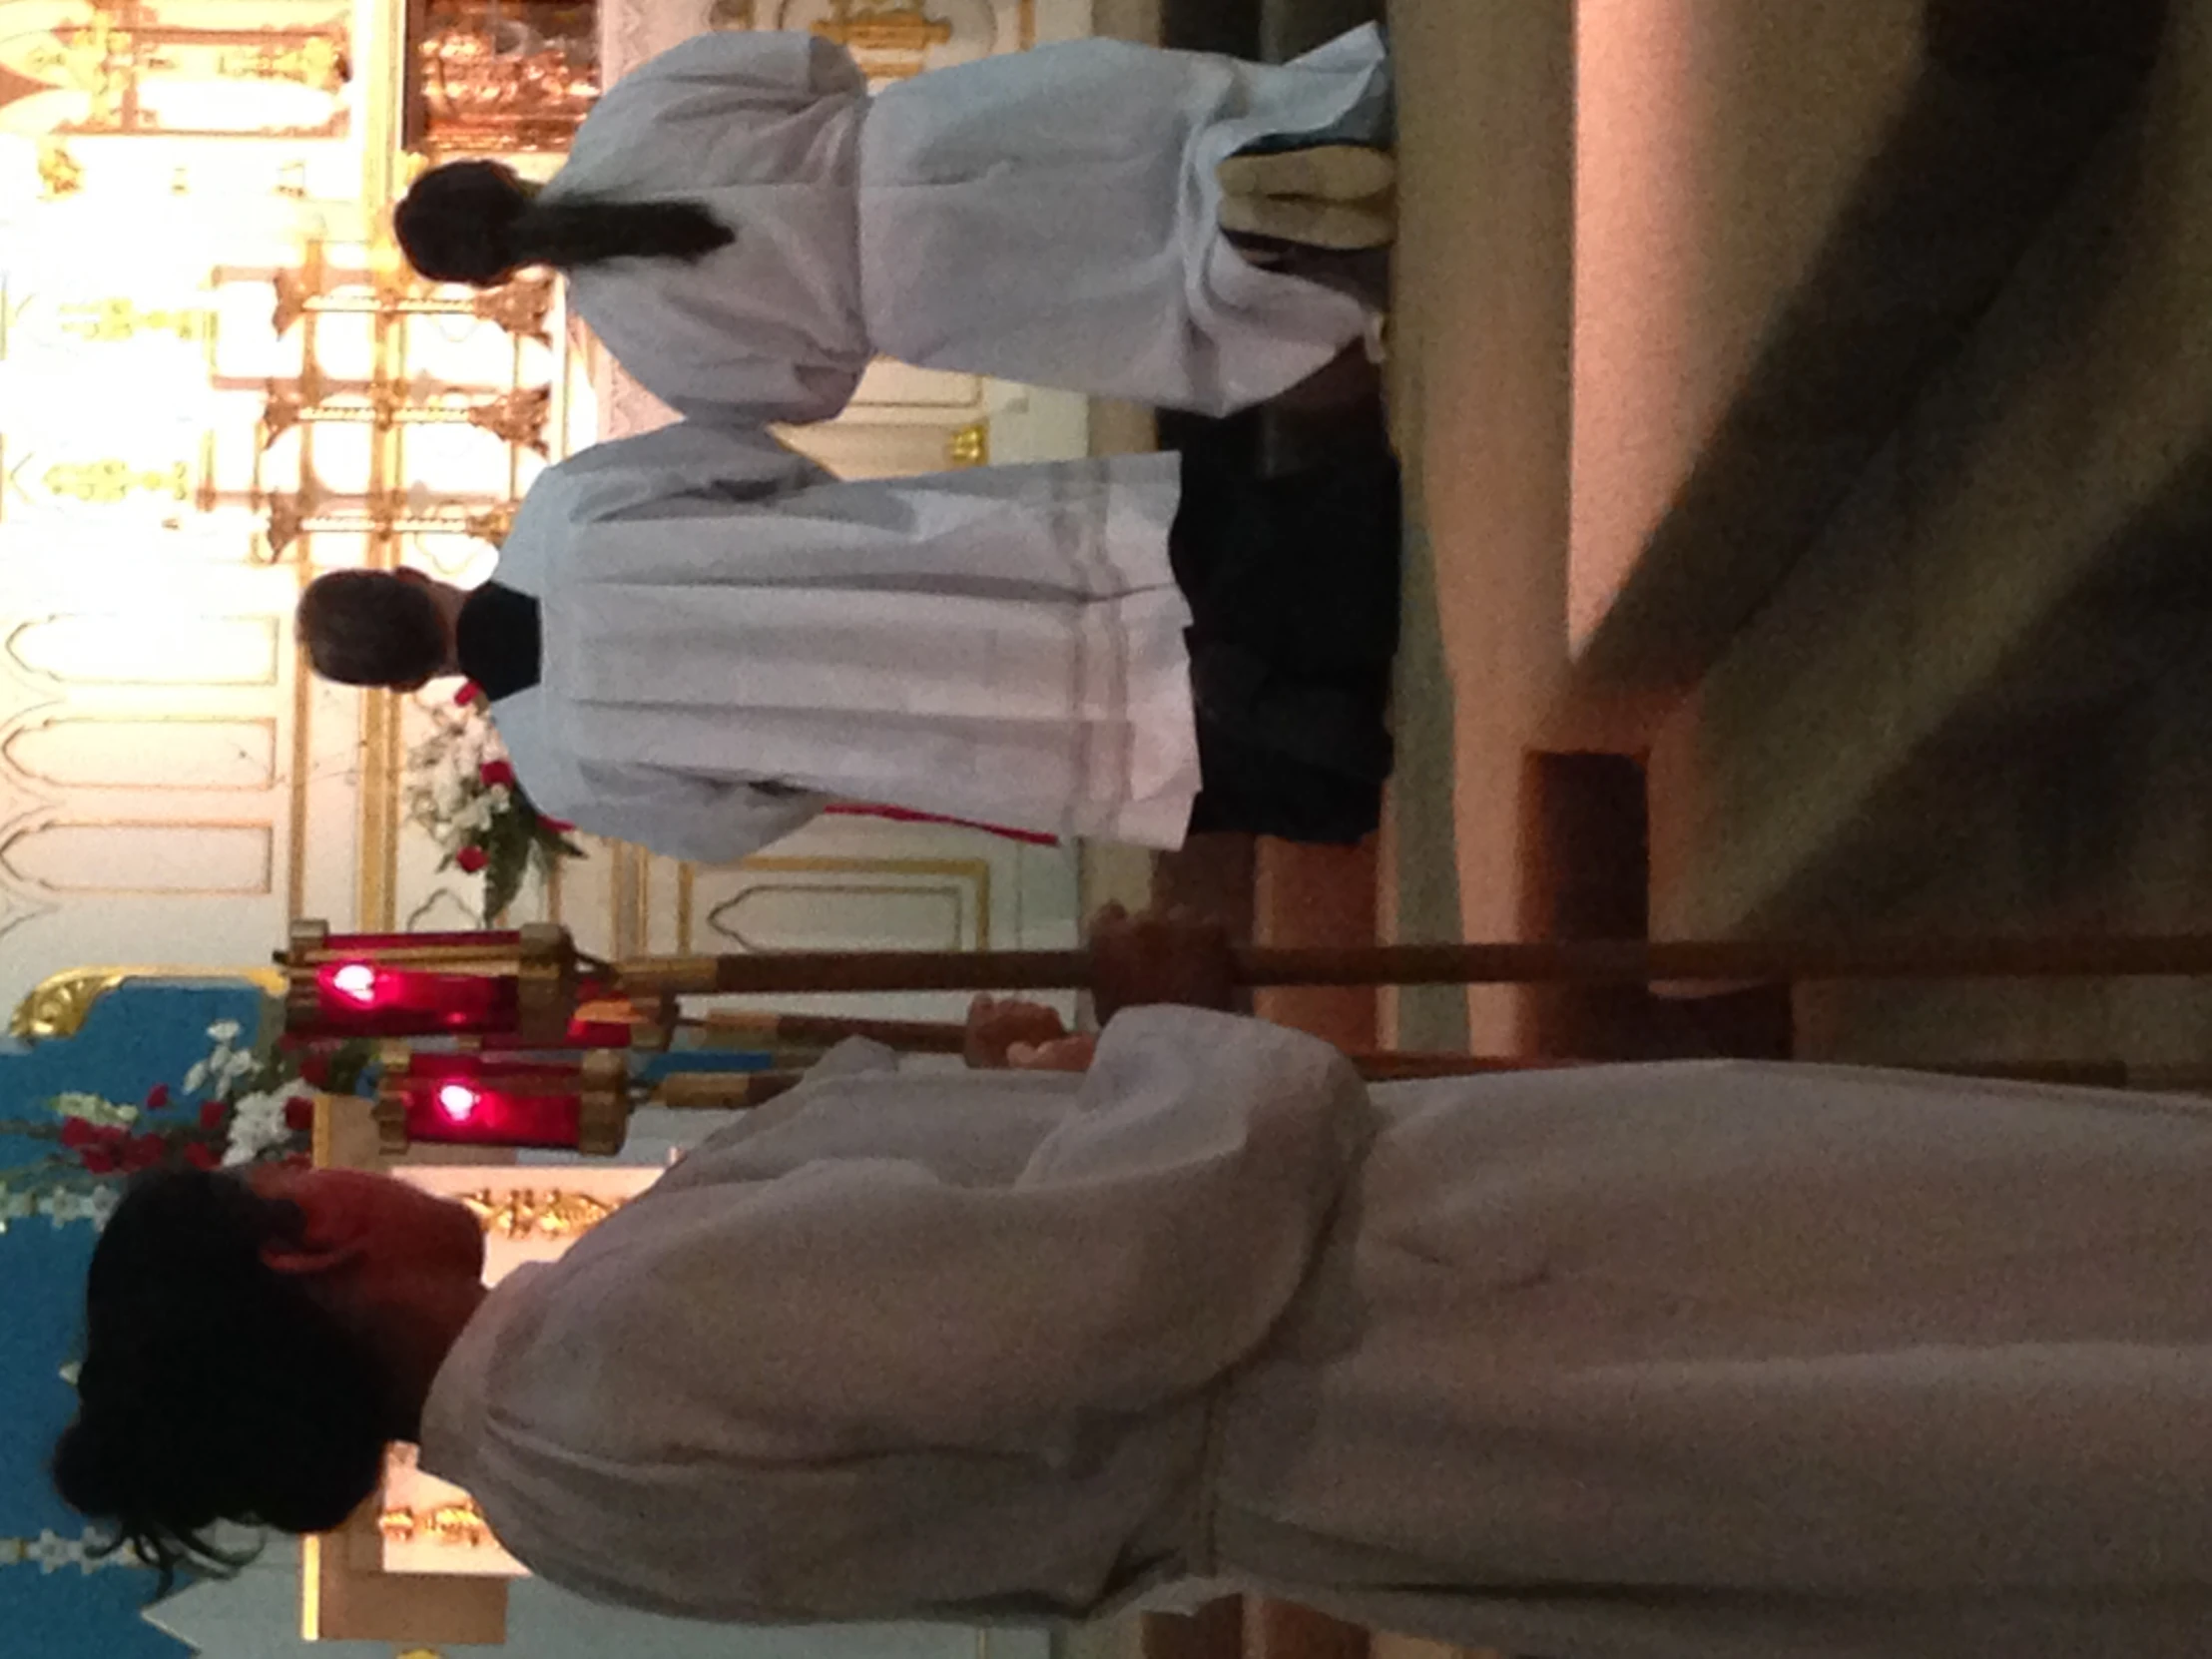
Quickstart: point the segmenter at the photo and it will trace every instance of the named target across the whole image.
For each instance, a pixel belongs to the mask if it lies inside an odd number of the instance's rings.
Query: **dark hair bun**
[[[88,1284],[86,1354],[78,1379],[79,1414],[54,1447],[50,1473],[60,1497],[169,1579],[180,1569],[223,1571],[242,1563],[214,1534],[223,1521],[310,1533],[334,1527],[375,1490],[394,1414],[374,1356],[289,1279],[261,1261],[263,1246],[297,1234],[297,1212],[226,1175],[166,1169],[139,1178],[118,1208],[96,1249]]]
[[[498,162],[477,160],[449,163],[427,171],[394,209],[394,232],[413,270],[428,279],[489,287],[504,281],[522,263],[514,246],[514,230],[530,206],[530,191],[512,170]]]

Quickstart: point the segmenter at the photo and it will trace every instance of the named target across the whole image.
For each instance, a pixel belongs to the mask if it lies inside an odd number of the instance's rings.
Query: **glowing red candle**
[[[409,1141],[575,1150],[580,1140],[583,1084],[578,1064],[485,1060],[473,1055],[417,1055],[409,1063],[400,1086]]]
[[[379,1118],[395,1133],[386,1136],[395,1147],[420,1142],[609,1153],[619,1150],[626,1130],[628,1110],[626,1072],[620,1055],[597,1051],[568,1060],[491,1059],[471,1054],[419,1054],[386,1072],[379,1086]]]
[[[325,961],[315,968],[313,1006],[304,1019],[292,1022],[318,1035],[357,1037],[490,1033],[513,1030],[518,1018],[518,981],[513,975],[440,972],[384,965],[364,958]]]

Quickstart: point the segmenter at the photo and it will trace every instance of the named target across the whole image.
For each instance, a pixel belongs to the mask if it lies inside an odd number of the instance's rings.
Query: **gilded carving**
[[[49,977],[25,996],[10,1015],[9,1034],[18,1039],[32,1041],[75,1036],[96,1002],[132,974],[129,968],[101,967],[67,970]]]
[[[976,421],[951,433],[947,446],[948,464],[957,468],[987,466],[990,458],[989,430],[987,421]]]
[[[63,330],[88,340],[109,343],[130,340],[141,332],[174,334],[177,339],[189,342],[208,338],[213,332],[214,312],[204,309],[160,309],[141,311],[134,300],[124,297],[110,297],[90,302],[60,306]]]
[[[275,969],[192,968],[142,965],[73,968],[50,976],[20,1001],[9,1018],[9,1035],[28,1041],[75,1037],[98,1000],[129,979],[153,977],[194,978],[236,978],[252,983],[270,995],[281,995],[284,986],[281,971]]]
[[[862,5],[859,0],[833,0],[830,17],[813,25],[812,33],[858,53],[883,53],[918,57],[930,48],[951,42],[955,29],[950,22],[930,17],[921,0],[901,5]]]
[[[553,297],[553,282],[549,276],[531,276],[517,279],[474,296],[470,302],[474,314],[493,323],[512,335],[548,341],[547,320]]]
[[[77,194],[83,187],[83,167],[60,138],[48,138],[41,141],[38,148],[37,170],[41,185],[41,196],[47,200],[60,200]]]
[[[542,455],[547,452],[544,428],[550,409],[550,387],[519,388],[473,406],[468,410],[468,423],[490,433],[508,443],[529,448]]]
[[[535,1191],[519,1189],[504,1191],[487,1190],[461,1195],[459,1201],[475,1216],[484,1234],[512,1240],[568,1240],[589,1230],[620,1208],[625,1201],[560,1190]]]
[[[179,502],[189,499],[192,493],[189,467],[181,461],[165,471],[158,469],[138,470],[118,458],[89,462],[56,464],[47,468],[42,481],[50,494],[74,498],[88,504],[119,504],[134,494],[168,495]]]
[[[284,47],[271,46],[252,51],[223,54],[218,61],[223,75],[242,79],[282,80],[334,95],[343,89],[349,77],[349,60],[337,39],[316,34]]]
[[[379,1516],[379,1529],[386,1543],[426,1543],[447,1547],[470,1548],[500,1547],[481,1510],[472,1499],[418,1509],[399,1507],[385,1509]]]
[[[502,547],[512,529],[516,513],[516,504],[505,503],[467,517],[465,524],[467,534],[496,548]]]

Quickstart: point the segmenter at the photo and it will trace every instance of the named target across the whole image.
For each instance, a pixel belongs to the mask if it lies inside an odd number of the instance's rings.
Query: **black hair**
[[[78,1376],[79,1410],[52,1455],[52,1477],[64,1502],[111,1531],[110,1545],[161,1571],[164,1594],[181,1570],[227,1576],[249,1559],[215,1541],[214,1530],[223,1521],[304,1534],[334,1527],[377,1489],[395,1412],[375,1357],[297,1284],[263,1261],[265,1245],[298,1239],[302,1220],[294,1205],[262,1197],[234,1175],[179,1168],[149,1172],[134,1181],[96,1247],[88,1278],[86,1349]]]
[[[735,240],[735,233],[694,200],[622,202],[580,195],[546,200],[503,163],[475,160],[449,163],[424,173],[394,210],[394,232],[410,265],[425,278],[490,288],[527,266],[548,266],[564,271],[630,257],[695,261]]]
[[[390,572],[347,570],[320,575],[303,590],[296,608],[296,631],[317,674],[336,683],[359,686],[410,687],[447,669],[450,657],[448,629],[429,587]]]

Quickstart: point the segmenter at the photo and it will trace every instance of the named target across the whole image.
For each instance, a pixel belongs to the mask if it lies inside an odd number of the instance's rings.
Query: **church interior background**
[[[450,706],[451,682],[408,698],[320,687],[297,659],[289,613],[303,583],[329,568],[414,566],[465,582],[481,578],[518,498],[549,459],[667,417],[564,316],[557,284],[535,276],[483,295],[413,280],[387,237],[388,204],[432,160],[489,153],[544,176],[601,87],[658,50],[705,29],[807,28],[844,42],[879,81],[1091,30],[1085,0],[0,0],[0,1003],[17,1009],[0,1065],[0,1134],[19,1165],[40,1145],[19,1134],[65,1089],[131,1100],[204,1057],[210,1025],[257,1022],[267,1004],[251,975],[302,915],[373,930],[477,926],[484,894],[405,811],[410,755]],[[524,889],[511,917],[560,919],[590,951],[1063,945],[1076,935],[1079,852],[956,829],[846,817],[827,820],[743,865],[700,869],[603,841]],[[220,1642],[189,1641],[140,1619],[150,1577],[88,1556],[81,1526],[48,1492],[42,1456],[67,1414],[76,1301],[104,1198],[0,1185],[0,1611],[11,1651],[51,1655],[393,1651],[391,1644],[303,1646],[295,1558],[280,1553],[195,1613]],[[1077,397],[880,363],[844,417],[790,439],[844,475],[879,475],[1085,453],[1091,412]],[[533,1655],[609,1651],[606,1620],[518,1592],[508,1638]],[[943,1634],[861,1632],[837,1652],[938,1653]],[[620,1638],[669,1655],[708,1650],[672,1628]],[[943,1016],[946,998],[890,1010]],[[985,1643],[961,1632],[948,1656]]]

